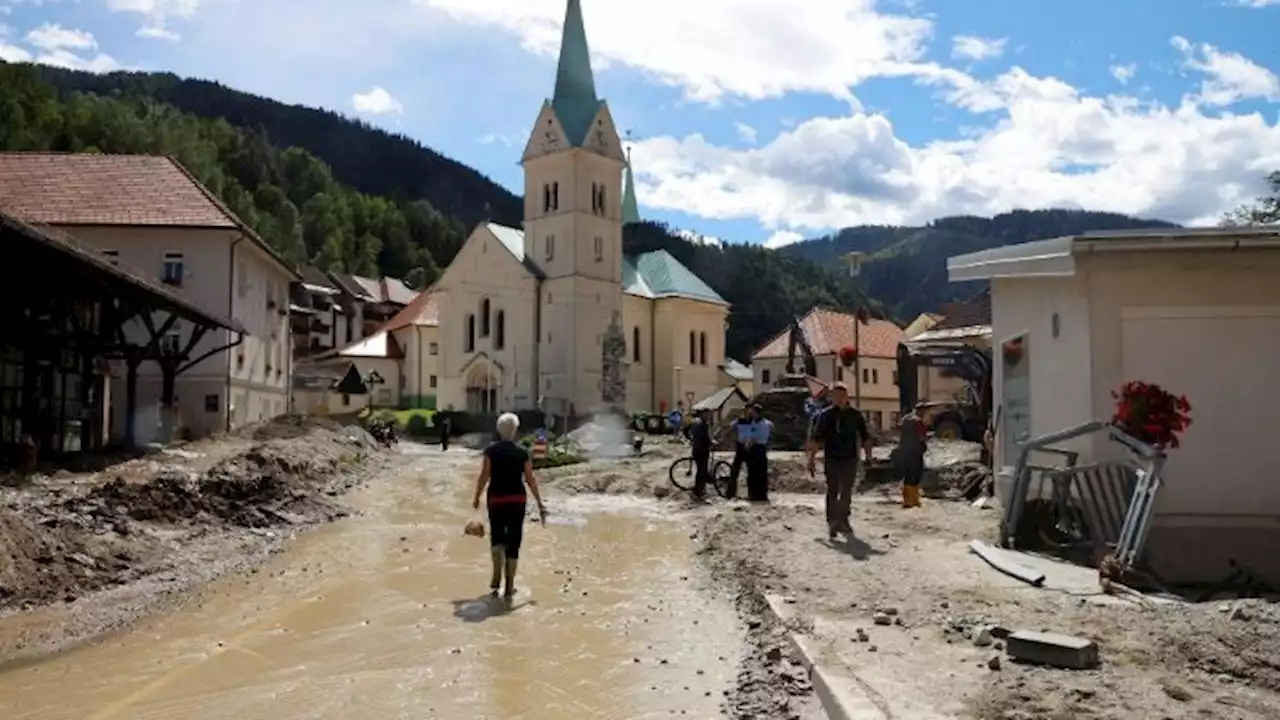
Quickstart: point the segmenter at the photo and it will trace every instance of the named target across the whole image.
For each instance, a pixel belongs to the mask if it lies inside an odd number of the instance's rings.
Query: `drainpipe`
[[[237,252],[238,245],[246,239],[246,235],[242,233],[232,242],[229,252],[230,260],[229,269],[227,318],[234,318],[235,281]],[[227,351],[227,380],[224,400],[225,430],[229,432],[232,428],[231,397],[233,358],[233,352]]]
[[[657,406],[656,375],[656,352],[654,347],[656,338],[656,314],[657,300],[650,300],[650,350],[649,354],[650,374],[650,403],[651,413],[656,411]]]

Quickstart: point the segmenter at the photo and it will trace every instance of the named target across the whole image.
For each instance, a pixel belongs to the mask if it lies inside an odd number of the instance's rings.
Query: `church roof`
[[[665,250],[658,250],[635,256],[624,256],[622,271],[623,292],[652,299],[676,297],[725,305],[729,304],[700,278]]]
[[[554,93],[551,103],[555,113],[565,131],[568,142],[574,146],[581,146],[586,140],[593,121],[604,103],[597,97],[580,0],[568,0],[563,29]]]
[[[634,256],[624,255],[622,261],[622,272],[621,285],[624,293],[649,299],[655,299],[676,297],[725,305],[729,304],[700,278],[665,250],[658,250]],[[524,231],[493,223],[487,223],[486,227],[512,255],[522,262],[536,277],[545,276],[534,262],[524,254]]]
[[[636,195],[634,177],[630,160],[630,154],[628,150],[628,159],[624,173],[624,188],[622,204],[622,221],[624,225],[641,223]]]

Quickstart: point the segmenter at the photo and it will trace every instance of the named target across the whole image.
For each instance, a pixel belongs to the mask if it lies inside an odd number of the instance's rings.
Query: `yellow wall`
[[[694,402],[721,388],[719,365],[724,362],[725,324],[728,308],[715,304],[678,298],[664,298],[655,301],[654,328],[655,406],[649,409],[656,411],[665,405],[668,410],[682,401],[687,409],[689,393],[693,394]],[[704,333],[707,339],[705,359],[702,355],[700,339]],[[691,356],[690,334],[694,337]]]

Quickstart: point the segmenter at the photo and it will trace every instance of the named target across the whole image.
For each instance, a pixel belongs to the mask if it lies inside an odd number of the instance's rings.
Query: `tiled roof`
[[[658,250],[635,256],[624,256],[622,278],[624,292],[653,299],[672,297],[677,297],[727,305],[728,303],[701,279],[665,250]]]
[[[935,331],[954,329],[964,327],[991,325],[992,321],[991,290],[987,289],[967,301],[946,303],[939,313],[944,317],[930,330]]]
[[[305,266],[298,270],[303,283],[318,287],[339,290],[335,282],[324,272],[313,266]]]
[[[730,398],[736,395],[745,403],[748,399],[745,394],[735,385],[731,385],[720,389],[695,403],[693,407],[694,411],[707,410],[720,410]]]
[[[173,158],[163,156],[41,152],[1,152],[0,157],[0,196],[6,208],[30,222],[55,226],[141,226],[238,229],[248,236],[291,274],[294,268],[238,218],[211,192]]]
[[[329,276],[338,287],[345,293],[361,300],[372,301],[376,301],[376,297],[368,292],[360,282],[352,275],[340,273],[330,273]]]
[[[12,231],[18,236],[42,245],[82,263],[86,268],[106,275],[114,280],[153,294],[165,305],[175,309],[181,317],[240,332],[246,331],[240,323],[209,312],[178,290],[161,282],[141,271],[122,263],[110,261],[98,251],[82,245],[67,233],[51,228],[39,227],[5,208],[0,208],[0,232]]]
[[[731,377],[737,380],[751,380],[753,377],[753,372],[751,368],[731,358],[726,358],[722,366],[722,370]]]
[[[392,277],[383,277],[381,280],[381,287],[384,301],[395,304],[408,306],[418,296],[417,292],[409,288],[402,280]]]
[[[400,359],[404,357],[403,350],[388,331],[380,330],[369,336],[353,342],[342,348],[322,354],[317,359],[322,360],[332,357],[352,357]]]
[[[815,356],[836,355],[842,347],[854,345],[856,316],[822,308],[815,308],[803,317],[800,324]],[[860,344],[859,355],[866,357],[896,358],[897,348],[903,337],[902,329],[890,321],[873,319],[861,326],[857,333]],[[772,339],[753,355],[753,359],[786,357],[789,343],[789,327]]]
[[[420,294],[382,326],[381,330],[391,331],[411,326],[420,326],[433,327],[439,324],[439,295],[429,289]]]
[[[727,305],[728,303],[696,275],[665,250],[659,250],[640,255],[623,257],[621,284],[624,293],[650,299],[677,297]],[[520,230],[488,222],[485,228],[536,276],[542,277],[542,271],[524,252],[524,233]]]

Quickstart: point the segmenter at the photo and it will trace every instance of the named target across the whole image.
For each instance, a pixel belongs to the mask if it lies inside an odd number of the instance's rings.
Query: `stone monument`
[[[612,315],[611,323],[602,339],[602,368],[601,389],[603,406],[606,411],[625,415],[626,411],[627,379],[629,367],[625,334],[622,328],[620,311],[615,310]]]

